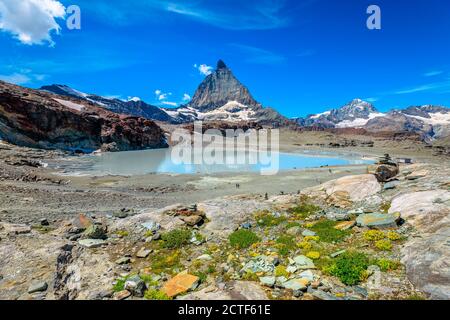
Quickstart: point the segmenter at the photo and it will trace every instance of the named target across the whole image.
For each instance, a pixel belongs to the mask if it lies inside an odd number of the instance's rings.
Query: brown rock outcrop
[[[0,137],[8,142],[23,146],[51,149],[76,150],[89,152],[100,149],[104,151],[123,151],[167,147],[163,131],[152,121],[142,118],[115,114],[82,100],[60,96],[40,91],[25,88],[0,81]]]

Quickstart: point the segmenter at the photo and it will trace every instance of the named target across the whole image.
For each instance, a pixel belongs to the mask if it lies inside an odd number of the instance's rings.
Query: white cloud
[[[0,0],[0,30],[10,33],[22,43],[28,45],[48,43],[53,46],[52,33],[59,34],[61,28],[56,21],[56,19],[65,17],[65,8],[61,2],[56,0]]]
[[[131,101],[138,102],[142,100],[138,97],[128,97],[128,101]]]
[[[12,73],[14,74],[6,75],[0,75],[0,80],[18,85],[25,84],[31,81],[31,78],[24,74],[16,73]]]
[[[213,67],[205,64],[201,64],[201,65],[194,64],[194,68],[199,69],[197,70],[201,73],[200,74],[207,76],[211,74],[213,70]]]
[[[155,95],[159,96],[162,92],[162,91],[158,89],[156,90],[155,91]]]
[[[178,106],[178,104],[174,102],[164,101],[162,103],[163,105],[176,106],[174,107]]]
[[[182,101],[185,102],[189,101],[191,100],[191,96],[186,93],[183,95]]]

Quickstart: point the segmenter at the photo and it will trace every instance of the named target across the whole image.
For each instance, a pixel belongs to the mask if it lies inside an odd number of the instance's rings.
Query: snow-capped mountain
[[[44,86],[39,89],[41,90],[61,95],[80,99],[88,101],[115,113],[124,114],[155,120],[174,123],[179,122],[173,118],[163,110],[155,106],[148,104],[137,98],[133,98],[128,101],[112,98],[108,98],[92,94],[87,94],[64,85],[60,85],[54,84],[55,85]]]
[[[125,114],[172,123],[187,123],[199,120],[206,121],[245,122],[257,122],[261,124],[283,124],[289,121],[272,108],[265,108],[253,98],[249,91],[233,74],[223,61],[219,60],[216,70],[206,77],[199,86],[190,102],[177,108],[160,108],[146,103],[139,99],[131,99],[127,101],[102,97],[97,95],[84,93],[64,85],[57,85],[43,86],[40,90],[85,100],[116,113]]]
[[[271,108],[263,108],[261,104],[254,99],[249,91],[235,76],[222,60],[219,59],[216,70],[205,78],[196,91],[192,99],[187,105],[172,109],[163,109],[173,117],[183,122],[195,120],[236,122],[241,121],[248,121],[271,124],[276,123],[284,123],[288,121],[287,119]]]
[[[332,128],[363,128],[370,132],[413,132],[422,134],[425,140],[430,140],[436,138],[444,137],[450,135],[450,109],[442,106],[434,106],[428,105],[408,108],[403,110],[395,110],[385,113],[381,113],[371,104],[360,99],[356,99],[338,109],[333,109],[322,113],[310,115],[305,118],[297,119],[297,123],[303,126],[309,127]]]
[[[362,127],[367,124],[368,121],[375,118],[384,116],[384,114],[377,111],[373,105],[360,99],[355,99],[338,109],[333,109],[322,113],[310,115],[305,118],[301,118],[296,121],[303,126],[316,126],[326,128]]]

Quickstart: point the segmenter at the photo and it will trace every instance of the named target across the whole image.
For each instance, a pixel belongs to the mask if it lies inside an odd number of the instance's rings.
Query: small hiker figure
[[[268,200],[268,193],[265,193],[265,200]]]
[[[239,189],[240,188],[240,184],[236,184],[236,189]]]

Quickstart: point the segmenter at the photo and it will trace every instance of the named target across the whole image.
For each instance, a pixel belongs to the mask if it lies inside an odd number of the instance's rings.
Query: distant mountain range
[[[310,115],[304,118],[295,119],[298,124],[305,127],[334,128],[363,128],[370,132],[413,132],[421,134],[424,140],[430,141],[436,138],[441,138],[450,135],[450,109],[442,106],[433,106],[429,105],[412,107],[402,110],[393,110],[386,113],[379,112],[371,103],[358,99],[356,99],[337,109],[333,109],[322,113]]]
[[[39,89],[60,95],[77,98],[91,102],[112,112],[148,118],[148,119],[172,123],[187,123],[198,120],[211,121],[242,122],[242,121],[281,125],[286,124],[289,120],[271,108],[265,108],[253,98],[249,91],[235,76],[222,60],[219,60],[215,71],[206,77],[199,86],[190,102],[177,108],[159,108],[136,99],[128,101],[103,97],[93,94],[87,94],[64,85],[54,85],[44,86]]]

